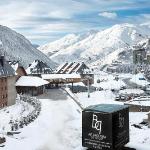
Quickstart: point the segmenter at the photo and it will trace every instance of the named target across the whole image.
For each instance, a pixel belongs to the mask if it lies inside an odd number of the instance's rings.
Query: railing
[[[20,95],[19,97],[20,101],[26,102],[33,106],[34,110],[27,115],[28,116],[23,117],[22,116],[20,120],[10,120],[10,123],[9,123],[11,127],[11,131],[16,131],[20,128],[24,128],[23,127],[28,125],[28,124],[32,122],[37,118],[40,113],[41,109],[41,102],[37,99],[33,97],[31,97],[24,95]]]

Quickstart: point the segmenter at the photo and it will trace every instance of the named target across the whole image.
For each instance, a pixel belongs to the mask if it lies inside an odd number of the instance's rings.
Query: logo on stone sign
[[[100,135],[101,133],[101,131],[102,121],[98,120],[98,116],[94,114],[93,115],[92,124],[92,128],[97,130],[99,133]]]

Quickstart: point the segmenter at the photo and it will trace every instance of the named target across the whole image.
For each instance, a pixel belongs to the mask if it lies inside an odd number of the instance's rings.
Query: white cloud
[[[67,12],[63,10],[56,10],[54,11],[53,11],[49,13],[48,12],[48,16],[52,18],[55,18],[62,19],[60,18],[65,19],[70,19],[72,17],[71,13]]]
[[[79,23],[64,22],[60,23],[58,22],[56,23],[50,23],[42,25],[40,25],[34,28],[34,32],[43,33],[55,33],[53,32],[57,33],[60,32],[58,33],[65,32],[71,32],[76,31],[76,32],[80,30],[81,28],[84,29],[85,27],[86,26],[79,24],[81,23],[77,24]]]
[[[122,1],[118,0],[107,0],[109,1],[103,0],[64,0],[27,0],[23,1],[19,0],[6,0],[4,1],[0,1],[0,24],[7,26],[27,36],[31,39],[40,39],[40,38],[45,40],[45,38],[51,37],[55,36],[55,33],[60,35],[74,32],[78,32],[101,27],[101,22],[105,23],[111,21],[114,23],[121,23],[126,21],[130,23],[135,22],[139,23],[144,22],[142,23],[149,21],[149,17],[147,13],[142,16],[137,16],[139,17],[134,16],[134,21],[132,16],[127,16],[124,18],[119,18],[115,12],[122,9],[130,9],[141,8],[145,6],[144,2],[136,4],[136,1],[131,2],[131,0]],[[88,17],[88,14],[95,16],[100,10],[99,16],[106,17],[98,21],[97,17]],[[111,20],[106,20],[105,18],[109,18]],[[148,4],[145,5],[148,6]]]
[[[111,19],[117,18],[117,13],[113,12],[102,12],[97,15],[104,17]]]

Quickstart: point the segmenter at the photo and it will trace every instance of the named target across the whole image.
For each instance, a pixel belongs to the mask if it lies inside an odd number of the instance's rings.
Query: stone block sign
[[[106,104],[102,104],[98,105],[90,106],[84,109],[82,113],[82,143],[83,147],[85,147],[98,150],[118,150],[122,148],[125,144],[129,142],[129,107],[124,105]]]

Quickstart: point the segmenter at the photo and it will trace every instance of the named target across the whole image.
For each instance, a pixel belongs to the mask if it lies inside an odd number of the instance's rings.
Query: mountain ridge
[[[102,31],[98,31],[82,34],[73,34],[71,38],[71,36],[66,36],[56,41],[50,43],[46,45],[39,47],[39,49],[48,55],[48,52],[52,52],[52,54],[48,56],[54,61],[58,63],[61,63],[65,61],[84,61],[90,63],[92,63],[107,56],[116,51],[121,52],[117,49],[126,49],[126,48],[138,43],[139,42],[143,39],[146,39],[150,34],[149,30],[148,28],[144,26],[136,25],[126,23],[124,24],[118,24],[111,27]]]
[[[40,59],[41,61],[45,62],[53,68],[55,65],[55,63],[50,60],[47,56],[37,49],[33,47],[33,46],[29,40],[25,38],[26,37],[9,28],[5,26],[0,25],[0,38],[1,48],[0,50],[1,54],[5,54],[7,60],[14,60],[19,61],[26,67],[36,59]]]

